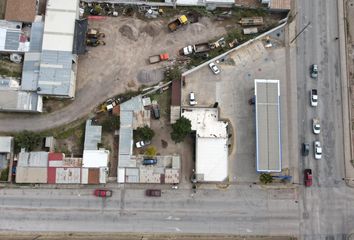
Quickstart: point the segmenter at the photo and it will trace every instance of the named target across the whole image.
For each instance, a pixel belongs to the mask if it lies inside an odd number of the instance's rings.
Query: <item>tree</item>
[[[32,151],[32,150],[40,145],[42,138],[42,137],[39,133],[31,132],[26,130],[21,132],[20,132],[15,135],[15,152],[19,152],[21,148],[25,148],[28,151]]]
[[[260,182],[264,184],[267,184],[272,182],[273,180],[272,176],[268,173],[262,173],[260,176]]]
[[[117,116],[110,116],[102,122],[102,130],[105,132],[111,132],[120,128],[120,118]]]
[[[144,154],[145,155],[149,157],[153,157],[156,156],[157,152],[156,148],[153,146],[149,146],[146,150]]]
[[[138,127],[136,130],[137,138],[140,140],[149,141],[153,138],[155,134],[153,130],[151,128],[146,125],[143,127]]]
[[[172,123],[172,127],[173,131],[171,133],[171,137],[175,142],[176,143],[182,142],[185,138],[187,135],[191,133],[191,124],[190,120],[184,117],[180,117],[173,125]]]

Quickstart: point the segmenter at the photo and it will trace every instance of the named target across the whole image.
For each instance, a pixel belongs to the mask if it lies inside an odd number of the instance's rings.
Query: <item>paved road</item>
[[[191,195],[191,191],[186,189],[173,190],[169,189],[164,190],[161,198],[149,198],[144,196],[144,190],[136,189],[125,190],[116,188],[111,199],[103,200],[92,196],[92,190],[48,189],[0,189],[0,231],[8,230],[17,231],[67,231],[96,232],[100,231],[113,232],[160,232],[203,233],[221,233],[281,235],[297,235],[299,231],[298,220],[298,212],[297,193],[295,189],[282,191],[274,190],[265,190],[257,186],[252,187],[239,185],[230,187],[227,191],[206,189],[198,191],[195,195]]]
[[[342,179],[344,175],[344,164],[343,131],[349,131],[343,128],[342,108],[341,75],[339,49],[339,41],[334,39],[339,36],[338,21],[337,1],[308,0],[299,0],[297,13],[297,32],[299,32],[310,22],[309,27],[297,38],[297,59],[298,107],[299,145],[304,142],[311,143],[310,157],[299,157],[299,169],[312,168],[314,176],[314,187],[301,191],[302,201],[300,201],[301,235],[305,239],[345,239],[345,235],[353,229],[353,212],[348,209],[354,205],[352,200],[354,195],[352,189],[345,188]],[[315,139],[322,141],[323,149],[323,155],[321,160],[314,160],[312,144]],[[319,89],[319,103],[317,108],[310,107],[309,91],[313,88]],[[322,133],[316,137],[312,132],[311,119],[318,116],[321,120]],[[314,63],[319,64],[319,80],[314,80],[309,77],[309,66]]]

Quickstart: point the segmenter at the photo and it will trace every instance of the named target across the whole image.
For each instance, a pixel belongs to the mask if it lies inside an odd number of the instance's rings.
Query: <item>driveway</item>
[[[109,97],[123,93],[129,90],[137,90],[142,84],[146,85],[153,84],[161,80],[162,76],[161,72],[168,62],[152,65],[148,65],[147,60],[149,55],[158,54],[164,51],[168,52],[172,58],[177,56],[178,50],[188,44],[209,40],[221,35],[225,34],[225,29],[217,23],[213,23],[207,18],[203,18],[197,23],[189,25],[173,33],[167,32],[167,25],[168,19],[144,21],[130,17],[119,17],[115,18],[108,18],[102,21],[95,21],[89,22],[90,27],[96,27],[106,34],[105,41],[107,45],[94,48],[90,48],[87,54],[80,56],[78,67],[76,96],[72,103],[56,111],[45,114],[34,114],[0,113],[0,132],[14,132],[24,130],[38,131],[52,128],[67,124],[90,114],[94,107]]]

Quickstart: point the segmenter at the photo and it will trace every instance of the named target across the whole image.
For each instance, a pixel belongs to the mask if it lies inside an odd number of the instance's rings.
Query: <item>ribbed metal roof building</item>
[[[255,94],[256,102],[255,100],[256,116],[256,127],[257,169],[258,172],[281,172],[281,134],[280,111],[280,95],[279,80],[271,80],[255,79]]]

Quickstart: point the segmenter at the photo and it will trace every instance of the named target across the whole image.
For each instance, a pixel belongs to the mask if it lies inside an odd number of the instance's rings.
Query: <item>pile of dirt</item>
[[[141,70],[138,74],[137,78],[140,83],[145,84],[155,84],[163,80],[164,78],[164,71],[161,69],[155,69],[153,70]]]
[[[119,32],[124,36],[131,40],[136,41],[138,40],[139,36],[139,30],[134,26],[130,24],[124,24],[123,26],[119,28]]]
[[[188,29],[192,34],[196,34],[196,35],[201,33],[205,31],[207,29],[206,26],[201,23],[193,23],[195,24],[191,24],[191,25],[187,27],[190,29]]]
[[[151,22],[145,25],[146,26],[141,29],[141,32],[144,32],[148,34],[149,36],[154,37],[158,36],[162,28],[162,24],[160,22],[154,21],[155,22]]]

